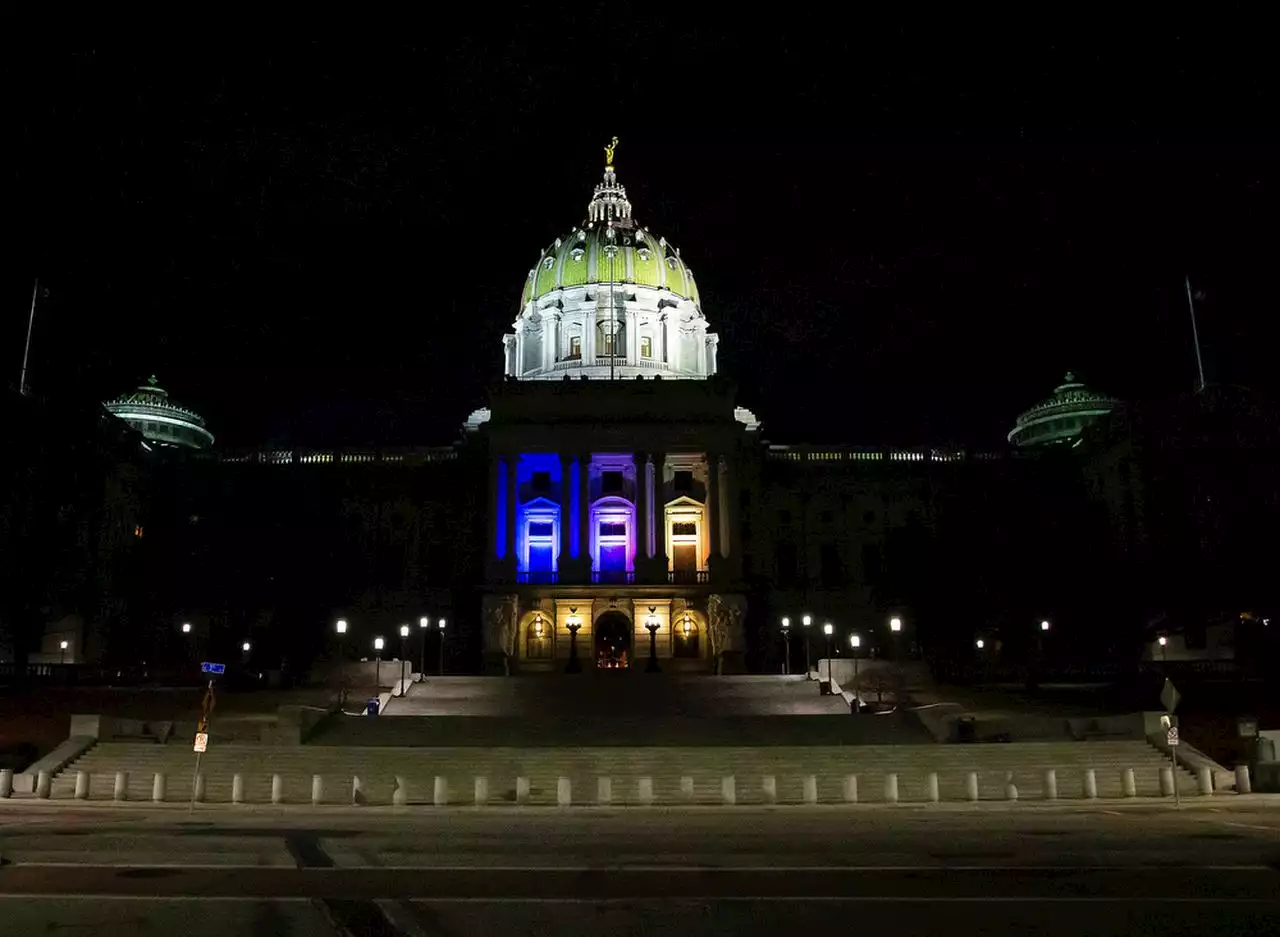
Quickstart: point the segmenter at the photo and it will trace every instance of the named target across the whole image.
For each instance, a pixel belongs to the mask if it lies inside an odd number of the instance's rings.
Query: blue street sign
[[[219,675],[225,673],[225,665],[221,663],[203,662],[201,666],[202,672],[212,674]]]

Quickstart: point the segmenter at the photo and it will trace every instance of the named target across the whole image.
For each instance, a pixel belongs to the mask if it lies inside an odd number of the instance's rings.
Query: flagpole
[[[1191,320],[1199,383],[1198,391],[1202,392],[1205,388],[1205,378],[1195,312],[1193,297],[1188,275],[1184,277],[1185,286]]]
[[[39,289],[37,276],[35,283],[30,307],[28,327],[26,337],[21,372],[19,390],[21,396],[26,396],[27,392],[26,378],[27,376],[29,355],[37,297]]]

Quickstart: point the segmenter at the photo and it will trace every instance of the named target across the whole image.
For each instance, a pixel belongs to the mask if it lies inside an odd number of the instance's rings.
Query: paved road
[[[70,810],[12,805],[0,812],[0,918],[17,933],[73,928],[112,933],[469,935],[476,934],[763,934],[809,926],[850,931],[891,926],[895,934],[1233,934],[1273,933],[1280,916],[1280,808],[1256,801],[1243,807],[891,810],[876,809],[580,811],[334,812],[205,811],[190,819],[180,812],[119,808]]]

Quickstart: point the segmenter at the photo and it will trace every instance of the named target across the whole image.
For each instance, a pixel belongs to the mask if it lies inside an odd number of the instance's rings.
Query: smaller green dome
[[[1077,380],[1074,372],[1067,372],[1063,383],[1055,388],[1052,395],[1019,415],[1013,428],[1008,435],[1008,441],[1019,448],[1071,444],[1078,440],[1084,429],[1098,418],[1111,412],[1117,403],[1115,399],[1093,391]]]

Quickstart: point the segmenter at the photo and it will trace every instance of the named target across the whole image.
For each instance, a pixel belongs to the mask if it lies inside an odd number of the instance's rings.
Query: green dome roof
[[[1019,415],[1014,428],[1008,434],[1009,442],[1019,447],[1070,444],[1079,438],[1085,427],[1114,408],[1117,402],[1114,398],[1091,390],[1077,380],[1073,372],[1068,372],[1063,383],[1056,387],[1051,396]]]
[[[533,268],[528,272],[521,297],[521,307],[561,289],[604,283],[633,284],[668,290],[682,298],[700,302],[692,273],[674,246],[634,223],[626,194],[611,165],[606,167],[603,183],[596,186],[595,196],[589,205],[587,220],[543,250]]]

